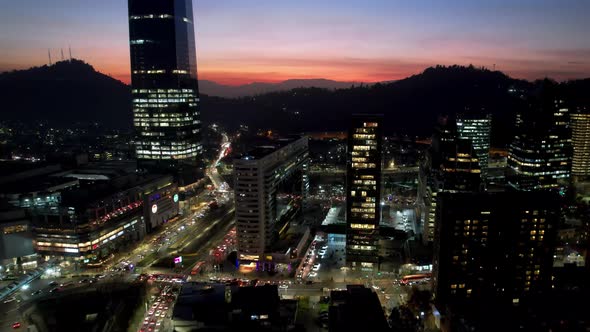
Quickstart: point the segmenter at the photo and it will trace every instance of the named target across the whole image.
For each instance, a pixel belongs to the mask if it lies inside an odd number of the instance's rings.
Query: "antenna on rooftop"
[[[50,67],[52,65],[51,54],[50,53],[50,49],[48,49],[48,53],[49,63]]]
[[[61,60],[64,61],[64,59],[63,48],[60,49],[61,53]]]
[[[69,53],[69,57],[70,63],[72,60],[72,55],[71,48],[72,47],[68,46]]]

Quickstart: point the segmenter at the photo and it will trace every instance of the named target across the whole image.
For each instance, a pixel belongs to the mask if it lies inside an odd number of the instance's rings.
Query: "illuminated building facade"
[[[178,216],[179,210],[179,199],[177,186],[172,175],[141,174],[136,171],[137,167],[135,162],[121,161],[109,161],[97,163],[90,163],[75,169],[64,170],[60,168],[42,167],[13,175],[15,180],[11,182],[7,178],[0,189],[0,196],[14,207],[25,211],[31,224],[5,229],[6,238],[15,238],[29,232],[29,239],[35,252],[41,256],[60,257],[85,265],[96,265],[106,259],[120,247],[139,240],[159,226]],[[20,242],[20,247],[25,246],[24,242]]]
[[[378,268],[378,256],[379,224],[381,217],[381,163],[382,133],[383,115],[358,114],[360,115],[353,115],[348,134],[347,159],[346,192],[346,257],[347,265],[358,270],[373,270]]]
[[[132,105],[136,135],[135,143],[139,169],[171,171],[179,175],[182,183],[193,183],[196,178],[198,159],[202,151],[200,140],[200,116],[198,107],[199,99],[196,63],[196,54],[191,0],[172,0],[168,1],[150,0],[129,0],[129,24],[131,67]]]
[[[257,147],[234,160],[234,191],[236,207],[236,218],[238,245],[238,258],[242,264],[253,264],[267,260],[266,254],[272,255],[273,245],[277,242],[280,233],[284,232],[289,226],[289,220],[283,218],[277,207],[277,193],[281,185],[289,181],[294,183],[289,187],[304,199],[308,190],[307,170],[309,163],[308,140],[306,136],[296,139],[275,140],[273,145],[268,145]]]
[[[590,176],[590,112],[580,112],[571,113],[572,140],[573,150],[572,171],[572,175],[579,177],[586,177]]]
[[[467,139],[471,141],[475,156],[479,161],[479,165],[484,178],[487,172],[490,146],[491,128],[491,123],[492,119],[490,114],[481,115],[471,114],[457,114],[456,124],[457,130],[457,137],[463,139]]]
[[[532,103],[531,108],[517,114],[515,127],[516,133],[509,147],[508,164],[512,171],[513,175],[508,177],[508,182],[517,189],[526,191],[535,190],[556,189],[562,187],[570,177],[572,157],[571,134],[569,122],[569,111],[563,101],[550,94],[541,96],[540,101]]]
[[[433,281],[436,303],[441,307],[452,306],[459,312],[467,310],[473,305],[481,304],[493,311],[497,306],[508,307],[520,304],[527,296],[550,290],[556,230],[559,214],[558,200],[549,192],[537,192],[505,191],[490,193],[440,193],[437,207],[441,222],[437,223],[434,246]]]
[[[62,192],[59,205],[35,208],[30,211],[33,216],[33,244],[36,252],[41,255],[69,257],[83,264],[97,264],[105,259],[120,246],[130,242],[138,241],[155,228],[178,215],[178,192],[172,176],[153,176],[146,179],[137,179],[125,177],[106,180],[100,179],[101,175],[84,173],[70,173],[65,176],[77,178],[81,181],[77,188]],[[129,186],[118,187],[107,183],[124,180],[123,178],[129,179]],[[83,183],[90,181],[95,183]]]
[[[477,192],[484,189],[482,180],[480,163],[475,150],[472,144],[472,140],[467,138],[458,138],[453,128],[447,125],[444,118],[435,129],[430,149],[422,156],[419,168],[417,195],[417,205],[421,223],[422,242],[426,245],[433,244],[435,232],[435,224],[439,221],[437,213],[437,200],[440,193]]]
[[[475,191],[479,191],[481,184],[481,170],[479,160],[477,157],[476,152],[472,145],[471,140],[458,138],[453,141],[450,141],[445,148],[441,168],[442,175],[441,189],[448,192]]]

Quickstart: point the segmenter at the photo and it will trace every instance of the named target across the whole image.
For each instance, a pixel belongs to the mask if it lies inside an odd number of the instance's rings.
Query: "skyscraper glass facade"
[[[491,128],[491,114],[479,115],[458,114],[456,122],[457,128],[457,134],[459,138],[470,140],[476,157],[478,158],[483,178],[487,173],[490,146]]]
[[[171,0],[167,1],[147,0],[129,0],[129,19],[133,116],[136,133],[135,145],[139,167],[168,169],[194,166],[201,152],[200,135],[200,116],[198,108],[199,98],[196,65],[196,54],[191,0]]]
[[[545,101],[539,105],[534,105],[533,108],[517,114],[515,135],[509,147],[508,164],[515,175],[509,178],[509,183],[519,190],[534,190],[558,188],[569,178],[571,169],[571,132],[569,124],[569,110],[561,99],[554,99],[550,101]]]

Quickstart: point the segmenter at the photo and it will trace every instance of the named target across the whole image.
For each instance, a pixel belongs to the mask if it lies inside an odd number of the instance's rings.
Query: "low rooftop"
[[[296,136],[291,137],[281,138],[274,140],[269,140],[267,144],[257,146],[249,151],[241,155],[238,159],[247,160],[255,160],[263,158],[268,155],[289,144],[297,140],[302,137]]]

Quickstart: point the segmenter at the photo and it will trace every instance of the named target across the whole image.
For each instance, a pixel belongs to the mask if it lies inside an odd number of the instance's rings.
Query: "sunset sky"
[[[197,57],[199,78],[232,85],[254,82],[273,82],[293,78],[324,78],[342,81],[370,82],[405,78],[435,64],[455,64],[494,67],[518,78],[534,79],[548,76],[560,80],[590,76],[590,0],[495,0],[491,1],[391,0],[273,0],[193,0],[196,29]],[[73,56],[85,60],[98,70],[129,83],[129,58],[127,0],[19,0],[0,3],[0,71],[25,68],[47,64],[47,48],[51,49],[54,61],[60,58],[60,47],[66,55],[70,44]]]

